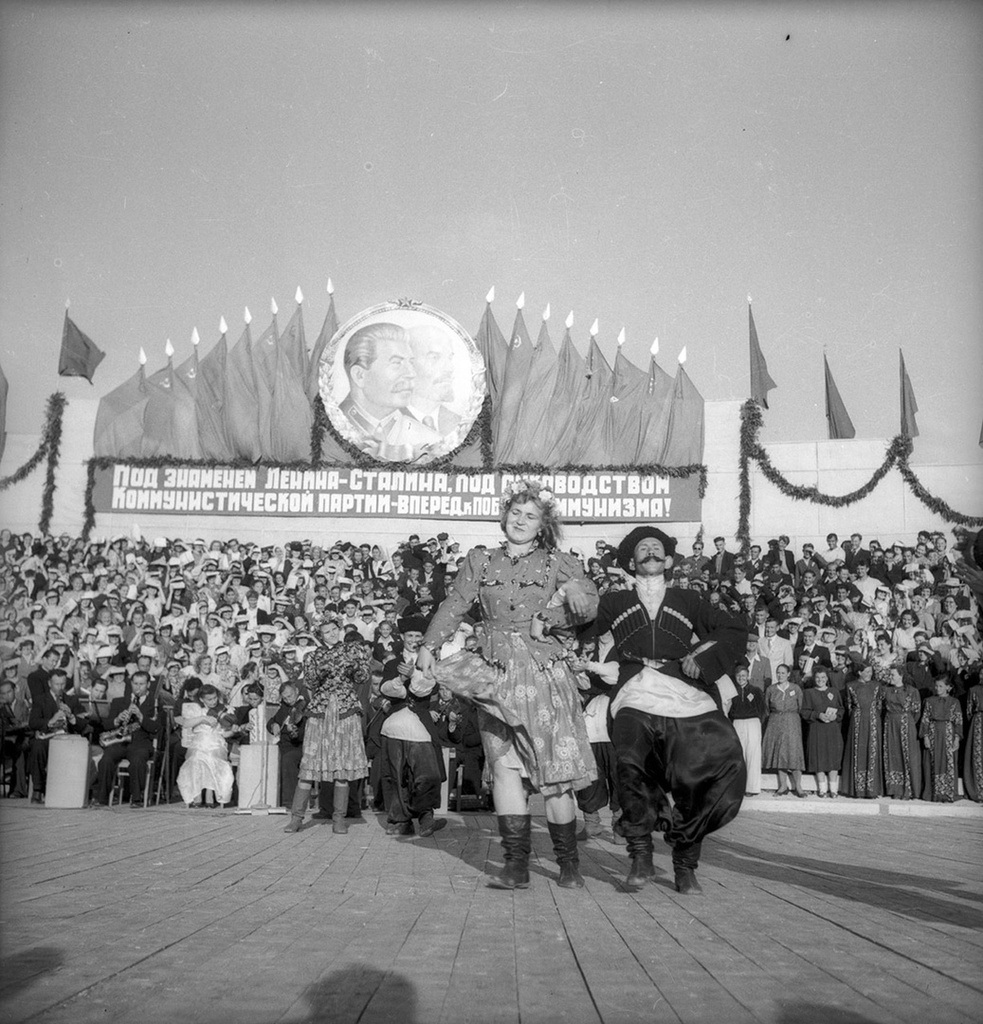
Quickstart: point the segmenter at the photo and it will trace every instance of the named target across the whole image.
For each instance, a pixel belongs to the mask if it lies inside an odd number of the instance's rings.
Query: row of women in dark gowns
[[[747,744],[748,729],[738,728],[750,769],[755,762],[778,775],[778,796],[791,792],[802,797],[801,772],[815,773],[819,797],[888,798],[951,802],[958,799],[959,749],[964,733],[964,722],[968,724],[963,760],[963,780],[966,797],[983,803],[983,684],[974,685],[967,694],[965,719],[960,701],[951,694],[949,680],[943,676],[935,681],[935,694],[923,699],[896,668],[877,669],[863,664],[841,692],[832,686],[823,668],[814,674],[814,686],[805,689],[791,679],[786,666],[778,666],[775,681],[762,693],[748,685],[746,673],[738,672],[738,692],[730,716],[738,720],[756,715],[766,720],[759,753]],[[749,773],[749,793],[761,790],[752,769]]]

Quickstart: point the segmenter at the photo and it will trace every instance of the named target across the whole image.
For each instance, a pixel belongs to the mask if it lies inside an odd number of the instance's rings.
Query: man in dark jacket
[[[595,627],[598,635],[611,631],[620,672],[611,699],[611,739],[615,748],[624,833],[632,863],[626,885],[638,888],[654,877],[652,831],[660,828],[671,846],[676,888],[680,893],[702,892],[695,875],[704,836],[728,823],[737,815],[745,792],[746,770],[739,738],[725,713],[736,690],[731,679],[735,662],[745,652],[747,633],[736,618],[715,608],[697,592],[666,587],[665,572],[672,564],[676,541],[655,527],[637,527],[619,545],[619,567],[634,576],[634,588],[606,593],[601,597]],[[672,793],[674,808],[669,815],[665,793]]]

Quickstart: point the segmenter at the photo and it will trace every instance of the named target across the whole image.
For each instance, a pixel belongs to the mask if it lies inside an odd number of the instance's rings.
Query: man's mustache
[[[643,564],[647,562],[654,562],[663,563],[666,559],[657,555],[653,554],[642,559],[640,564]]]

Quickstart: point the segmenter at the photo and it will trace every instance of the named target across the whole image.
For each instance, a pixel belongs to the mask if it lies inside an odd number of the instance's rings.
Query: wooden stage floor
[[[980,1022],[983,1012],[983,809],[960,802],[956,813],[899,816],[870,804],[867,813],[847,813],[849,801],[779,801],[760,796],[729,827],[706,842],[700,874],[704,895],[681,897],[672,889],[667,847],[657,844],[658,881],[639,894],[624,891],[625,850],[602,839],[581,844],[585,891],[559,890],[545,821],[534,818],[533,886],[514,893],[487,888],[483,871],[501,865],[494,818],[488,814],[450,815],[448,828],[429,839],[387,837],[374,814],[341,837],[319,822],[294,835],[283,835],[284,817],[187,810],[177,805],[146,810],[58,811],[0,800],[0,956],[1,1021],[271,1024],[298,1021],[510,1024],[654,1022],[820,1024]]]

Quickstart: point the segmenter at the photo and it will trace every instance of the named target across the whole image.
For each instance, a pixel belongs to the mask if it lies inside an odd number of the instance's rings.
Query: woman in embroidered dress
[[[284,832],[297,832],[301,828],[314,781],[334,785],[332,824],[334,833],[345,834],[348,830],[344,819],[348,802],[349,783],[367,776],[369,772],[363,737],[362,703],[357,688],[368,684],[370,651],[366,644],[356,641],[341,642],[340,628],[333,622],[326,622],[322,628],[324,644],[304,659],[304,681],[309,692],[303,750],[297,786],[291,808],[291,818]]]
[[[582,887],[577,850],[574,791],[584,789],[598,777],[580,705],[577,682],[559,642],[549,631],[592,619],[597,607],[596,589],[576,557],[558,551],[560,528],[552,493],[536,481],[520,479],[511,484],[502,499],[501,524],[506,540],[499,549],[470,551],[448,595],[430,623],[417,664],[424,673],[435,673],[440,684],[478,705],[479,728],[493,782],[493,795],[505,859],[504,872],[491,884],[504,888],[527,888],[531,834],[528,792],[541,791],[563,887]],[[463,651],[437,664],[433,656],[452,635],[475,601],[479,601],[486,632],[481,655]]]
[[[884,693],[883,763],[885,792],[889,798],[910,800],[920,798],[922,786],[922,764],[917,739],[917,723],[921,713],[921,700],[917,690],[905,681],[899,669],[895,667],[878,674]]]
[[[968,798],[979,803],[983,803],[983,683],[977,683],[968,690],[966,701],[966,716],[968,720],[968,735],[965,748],[963,777],[965,793]]]
[[[842,774],[841,794],[855,798],[877,798],[883,795],[883,777],[881,739],[881,715],[884,699],[883,689],[874,678],[874,669],[870,664],[860,665],[858,678],[851,680],[847,683],[844,700],[848,723]]]
[[[924,800],[938,802],[953,802],[959,797],[956,791],[957,769],[957,752],[963,729],[963,716],[958,700],[952,696],[949,678],[943,675],[935,679],[935,695],[924,700],[919,732],[925,747],[923,761],[924,785],[922,796]]]

